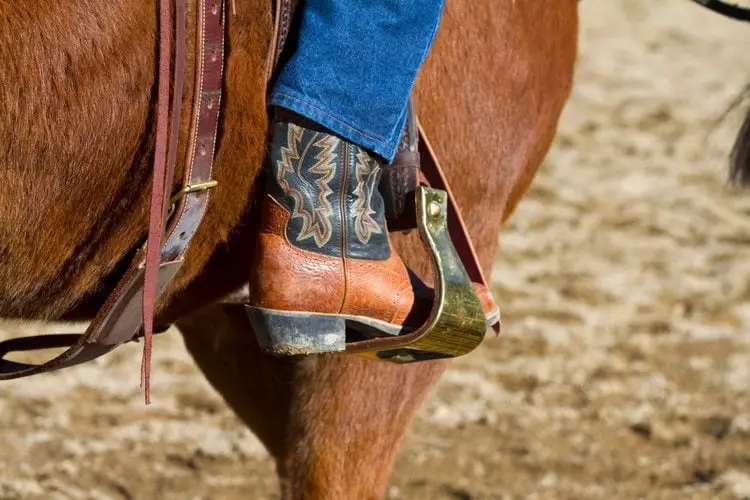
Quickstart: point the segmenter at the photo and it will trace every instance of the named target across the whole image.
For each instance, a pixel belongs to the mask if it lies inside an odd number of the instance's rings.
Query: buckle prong
[[[173,196],[170,200],[170,205],[173,205],[186,195],[192,193],[212,189],[218,185],[218,181],[214,180],[203,182],[185,186]]]

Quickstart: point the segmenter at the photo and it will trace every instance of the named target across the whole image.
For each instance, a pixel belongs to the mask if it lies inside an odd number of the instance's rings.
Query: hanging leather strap
[[[208,189],[217,185],[211,180],[218,126],[219,110],[221,102],[225,29],[224,0],[199,0],[197,16],[196,65],[193,101],[193,112],[186,166],[185,185],[179,198],[174,200],[179,204],[165,235],[163,231],[163,222],[169,205],[167,196],[171,189],[174,160],[179,129],[180,108],[173,106],[173,124],[174,156],[170,155],[171,164],[168,168],[166,183],[160,190],[156,183],[162,172],[155,167],[151,204],[151,216],[145,266],[142,315],[144,332],[144,351],[142,363],[142,384],[145,389],[146,403],[150,401],[150,366],[153,325],[156,303],[166,284],[161,284],[158,276],[162,267],[174,262],[181,265],[190,242],[200,226],[208,204]],[[184,76],[184,56],[179,73],[181,80]],[[184,0],[177,1],[184,9]],[[181,103],[182,83],[179,87]],[[162,233],[166,239],[162,246]],[[184,32],[182,36],[184,54]]]
[[[419,143],[423,180],[426,184],[434,188],[443,190],[447,193],[448,219],[448,231],[457,253],[471,281],[482,284],[489,289],[490,285],[484,274],[477,254],[465,223],[462,217],[457,203],[443,171],[437,159],[432,146],[426,136],[421,124],[418,124],[420,139]],[[500,321],[492,325],[493,331],[499,335],[501,327]]]
[[[197,231],[208,203],[208,189],[217,185],[211,179],[221,97],[224,54],[224,0],[199,0],[197,16],[196,66],[188,156],[185,166],[184,187],[169,203],[179,134],[185,59],[185,0],[175,0],[175,71],[173,83],[170,74],[172,27],[171,0],[159,0],[159,47],[157,121],[157,144],[155,149],[149,236],[150,247],[159,251],[147,252],[148,245],[138,251],[130,266],[86,331],[74,340],[72,335],[50,335],[13,339],[0,343],[0,380],[13,379],[56,370],[91,360],[134,338],[143,328],[145,316],[148,324],[147,334],[151,334],[153,312],[159,297],[178,271],[191,241]],[[37,365],[9,361],[4,358],[9,352],[69,346],[67,350],[50,361]],[[175,207],[166,232],[162,231],[165,212],[170,205]],[[148,348],[146,348],[143,374],[148,396]],[[173,100],[170,114],[169,96],[170,83],[173,89]],[[148,280],[148,291],[144,296],[144,280]]]

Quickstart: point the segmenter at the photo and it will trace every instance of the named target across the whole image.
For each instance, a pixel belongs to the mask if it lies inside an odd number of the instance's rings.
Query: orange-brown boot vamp
[[[356,317],[367,317],[377,322],[396,325],[402,324],[414,302],[409,273],[400,258],[394,253],[386,260],[364,260],[325,255],[300,249],[289,242],[283,230],[289,219],[289,213],[272,198],[267,195],[263,209],[263,229],[258,238],[255,265],[255,272],[250,281],[251,305],[264,308],[289,311],[334,314]]]
[[[414,295],[408,271],[399,256],[394,253],[385,261],[347,259],[345,264],[347,288],[346,298],[341,312],[348,315],[372,317],[393,325],[402,325],[413,307]]]

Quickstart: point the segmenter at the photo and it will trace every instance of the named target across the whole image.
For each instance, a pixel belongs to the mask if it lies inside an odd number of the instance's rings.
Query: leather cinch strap
[[[140,249],[130,266],[86,331],[74,340],[74,335],[51,335],[9,340],[0,344],[0,380],[18,378],[75,365],[95,358],[134,338],[143,328],[145,337],[142,381],[149,401],[149,362],[154,309],[159,297],[182,265],[186,251],[200,224],[208,203],[208,189],[216,184],[211,179],[221,97],[224,54],[224,0],[199,0],[197,15],[196,66],[188,156],[185,163],[184,188],[170,201],[180,124],[185,62],[185,29],[186,15],[185,0],[174,0],[174,34],[170,0],[159,0],[159,42],[157,128],[148,240],[146,245]],[[14,362],[4,359],[8,352],[70,346],[66,351],[46,363],[37,365]],[[163,226],[168,206],[176,204],[165,233]],[[175,42],[174,61],[175,74],[172,79],[170,66],[172,36]],[[170,114],[170,86],[173,97]]]

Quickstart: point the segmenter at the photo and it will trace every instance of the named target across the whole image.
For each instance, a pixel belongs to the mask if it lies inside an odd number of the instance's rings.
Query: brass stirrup
[[[483,341],[487,328],[486,318],[480,301],[450,237],[447,219],[447,192],[420,185],[415,192],[416,200],[417,220],[420,236],[430,255],[434,271],[434,300],[430,316],[423,326],[414,332],[396,337],[385,337],[347,343],[346,352],[401,364],[436,359],[459,357],[472,351]]]

